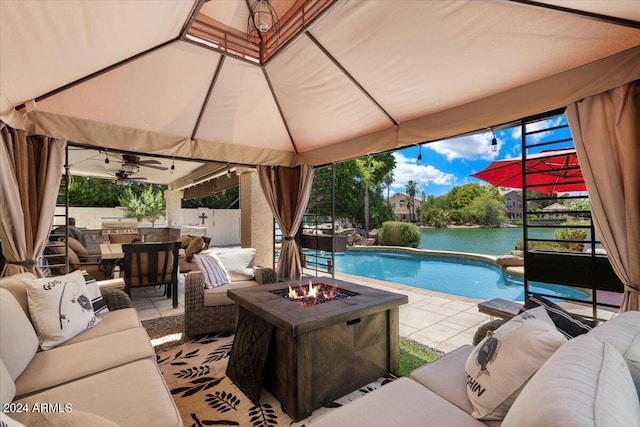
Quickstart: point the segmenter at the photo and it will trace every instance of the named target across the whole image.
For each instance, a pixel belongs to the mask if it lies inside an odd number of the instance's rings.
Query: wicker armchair
[[[188,336],[194,336],[211,333],[231,331],[235,331],[236,323],[235,303],[228,303],[212,306],[204,306],[204,275],[199,271],[193,271],[186,274],[185,285],[185,334]],[[255,273],[255,281],[260,284],[276,283],[278,279],[275,270],[268,268],[256,268]]]
[[[109,311],[112,311],[127,308],[132,308],[133,306],[131,301],[128,295],[123,291],[119,289],[110,289],[101,289],[101,293],[107,304]]]

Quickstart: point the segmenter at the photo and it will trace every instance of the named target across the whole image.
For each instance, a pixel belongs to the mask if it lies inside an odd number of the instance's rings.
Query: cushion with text
[[[75,271],[67,275],[37,279],[23,279],[26,286],[30,314],[39,338],[41,349],[47,350],[56,346],[93,327],[100,319],[96,317],[87,289],[83,275],[81,271]]]
[[[477,345],[468,358],[465,367],[467,382],[467,393],[473,408],[472,417],[484,420],[499,420],[503,419],[519,392],[531,377],[554,352],[567,340],[556,328],[543,306],[526,311],[511,319],[486,337]]]

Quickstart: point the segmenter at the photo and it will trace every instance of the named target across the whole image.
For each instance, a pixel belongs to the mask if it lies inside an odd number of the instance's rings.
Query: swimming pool
[[[505,273],[496,265],[487,261],[447,256],[420,255],[390,251],[349,251],[342,253],[336,253],[336,271],[344,273],[373,278],[456,295],[480,299],[501,298],[514,301],[524,301],[524,285],[522,277]],[[586,293],[564,286],[529,281],[531,291],[552,295],[583,299],[589,297]]]

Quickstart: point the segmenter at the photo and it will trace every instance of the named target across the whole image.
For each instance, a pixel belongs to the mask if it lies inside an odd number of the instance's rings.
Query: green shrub
[[[554,238],[558,240],[569,240],[584,241],[587,237],[587,229],[567,228],[559,228],[554,230]],[[558,243],[563,247],[571,251],[575,251],[582,252],[585,244],[580,242],[570,243],[562,243]],[[589,225],[589,221],[570,221],[560,224],[563,225]]]
[[[379,240],[381,245],[392,246],[417,247],[420,241],[421,235],[420,229],[416,225],[411,223],[389,221],[382,224],[379,233]]]

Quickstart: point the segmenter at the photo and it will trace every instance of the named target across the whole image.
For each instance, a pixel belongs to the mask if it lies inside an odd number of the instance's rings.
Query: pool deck
[[[401,293],[408,296],[409,303],[400,307],[400,336],[410,339],[422,344],[446,353],[451,351],[465,344],[471,344],[475,332],[479,326],[490,320],[489,316],[478,312],[477,304],[483,300],[456,296],[447,294],[384,281],[339,273],[336,273],[336,278],[393,292]],[[142,320],[171,316],[184,313],[184,275],[181,275],[179,287],[179,308],[173,309],[170,299],[165,298],[160,290],[149,288],[132,289],[132,301]]]

